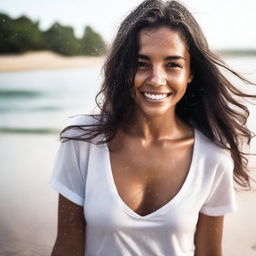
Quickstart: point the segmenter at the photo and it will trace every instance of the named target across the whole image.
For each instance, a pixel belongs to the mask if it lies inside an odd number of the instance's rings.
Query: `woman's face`
[[[185,93],[188,83],[192,80],[192,76],[190,68],[190,55],[184,42],[178,32],[167,27],[161,27],[157,29],[145,29],[141,30],[138,36],[139,45],[138,60],[138,67],[135,76],[134,84],[135,92],[134,98],[137,105],[144,114],[151,116],[157,116],[175,112],[175,106],[181,99]]]

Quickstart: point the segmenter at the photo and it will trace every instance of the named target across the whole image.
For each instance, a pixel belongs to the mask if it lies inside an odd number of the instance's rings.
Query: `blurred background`
[[[57,194],[48,185],[59,144],[59,133],[69,116],[97,112],[94,98],[101,84],[102,78],[101,68],[105,57],[121,21],[140,1],[130,0],[111,0],[105,1],[69,0],[28,0],[24,1],[14,0],[1,0],[0,5],[0,199],[1,203],[0,216],[0,256],[22,256],[49,255],[56,236],[57,218]],[[234,69],[252,81],[256,82],[256,35],[254,27],[256,20],[255,16],[256,4],[255,0],[217,0],[213,1],[195,0],[186,1],[182,1],[194,15],[205,33],[211,48],[219,55]],[[256,194],[255,189],[250,192],[237,192],[239,210],[235,213],[229,214],[226,218],[223,246],[225,256],[256,256]],[[250,111],[248,127],[256,133],[256,107],[251,100],[245,102]],[[255,86],[246,85],[226,74],[239,88],[256,95]],[[255,170],[256,163],[255,158],[250,157],[250,169]],[[249,150],[256,153],[256,143],[254,139]]]

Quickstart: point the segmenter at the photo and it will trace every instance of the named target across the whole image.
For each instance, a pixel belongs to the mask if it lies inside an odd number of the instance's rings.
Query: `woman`
[[[249,178],[246,167],[245,157],[238,147],[239,135],[250,141],[251,135],[245,125],[248,115],[248,109],[233,98],[233,94],[243,97],[250,97],[234,87],[219,71],[219,67],[225,68],[244,81],[244,79],[230,69],[209,50],[206,40],[198,24],[185,7],[176,1],[164,2],[157,0],[146,0],[130,13],[121,25],[105,65],[105,78],[99,96],[103,95],[103,102],[99,104],[101,111],[100,116],[79,116],[72,119],[69,126],[62,131],[62,142],[56,162],[51,184],[60,194],[59,201],[58,234],[52,255],[173,255],[220,256],[223,216],[236,208],[234,196],[233,177],[241,186],[249,186]]]

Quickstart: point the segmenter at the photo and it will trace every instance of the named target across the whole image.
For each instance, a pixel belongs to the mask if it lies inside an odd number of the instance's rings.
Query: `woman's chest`
[[[116,152],[110,152],[110,161],[114,184],[121,200],[132,210],[139,215],[144,216],[149,214],[159,209],[170,202],[181,189],[185,181],[189,171],[192,159],[193,145],[193,139],[184,143],[175,143],[159,147],[159,146],[144,148],[137,145],[129,145]]]

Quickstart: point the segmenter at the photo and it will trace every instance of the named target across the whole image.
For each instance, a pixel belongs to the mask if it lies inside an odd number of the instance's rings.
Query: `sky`
[[[120,23],[132,9],[138,5],[141,1],[137,0],[24,0],[0,0],[0,12],[5,13],[14,18],[25,15],[36,21],[40,21],[40,28],[44,30],[48,29],[56,20],[63,25],[70,25],[75,29],[75,33],[79,38],[83,33],[84,27],[89,24],[95,30],[100,33],[109,44],[113,39]],[[256,49],[256,31],[255,27],[256,23],[256,0],[181,0],[195,17],[201,26],[208,40],[209,44],[212,49]]]

